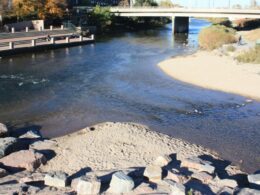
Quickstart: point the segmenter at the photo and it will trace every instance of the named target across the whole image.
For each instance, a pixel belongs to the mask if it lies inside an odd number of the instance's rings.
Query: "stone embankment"
[[[38,131],[34,130],[29,131],[18,137],[7,137],[11,135],[5,125],[0,124],[0,194],[49,194],[81,194],[79,195],[110,194],[169,194],[173,195],[198,194],[236,194],[241,195],[260,194],[260,173],[258,172],[249,175],[241,171],[235,166],[225,164],[225,161],[208,155],[204,157],[192,156],[180,159],[177,154],[162,154],[145,166],[114,169],[110,170],[92,170],[87,166],[75,173],[70,175],[61,170],[46,172],[41,171],[41,167],[53,158],[54,151],[50,149],[56,147],[58,143],[52,140],[43,139]]]

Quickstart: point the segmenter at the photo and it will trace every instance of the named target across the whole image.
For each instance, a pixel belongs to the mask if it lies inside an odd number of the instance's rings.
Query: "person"
[[[46,41],[50,41],[51,39],[50,35],[48,34],[46,39],[48,40]]]
[[[238,39],[238,45],[242,45],[242,36],[240,35]]]

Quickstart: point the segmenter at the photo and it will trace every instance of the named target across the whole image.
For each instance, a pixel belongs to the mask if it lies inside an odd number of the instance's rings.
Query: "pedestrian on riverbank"
[[[242,45],[242,36],[240,35],[238,39],[238,45]]]

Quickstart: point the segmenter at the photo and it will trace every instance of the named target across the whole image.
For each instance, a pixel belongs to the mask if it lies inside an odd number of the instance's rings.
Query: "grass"
[[[249,63],[260,64],[260,46],[256,46],[255,48],[250,49],[250,50],[239,55],[238,55],[236,59],[240,62],[247,63]]]
[[[235,35],[236,31],[235,30],[222,25],[213,25],[202,30],[199,35],[199,44],[202,49],[209,50],[213,50],[220,47],[225,44],[228,44],[237,42]]]

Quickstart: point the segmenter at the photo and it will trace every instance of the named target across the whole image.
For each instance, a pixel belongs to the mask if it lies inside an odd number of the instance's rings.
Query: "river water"
[[[51,137],[58,136],[77,130],[86,126],[106,121],[114,121],[137,122],[147,125],[154,130],[168,134],[215,150],[224,158],[241,165],[243,169],[252,172],[260,168],[260,102],[255,101],[248,103],[244,97],[200,88],[174,80],[166,75],[155,65],[159,62],[173,56],[190,54],[197,50],[197,36],[200,29],[208,25],[205,21],[192,19],[189,36],[172,36],[170,24],[160,29],[121,34],[110,37],[104,37],[94,44],[42,52],[33,54],[26,54],[0,59],[0,120],[14,128],[24,127],[41,129],[43,135]]]

